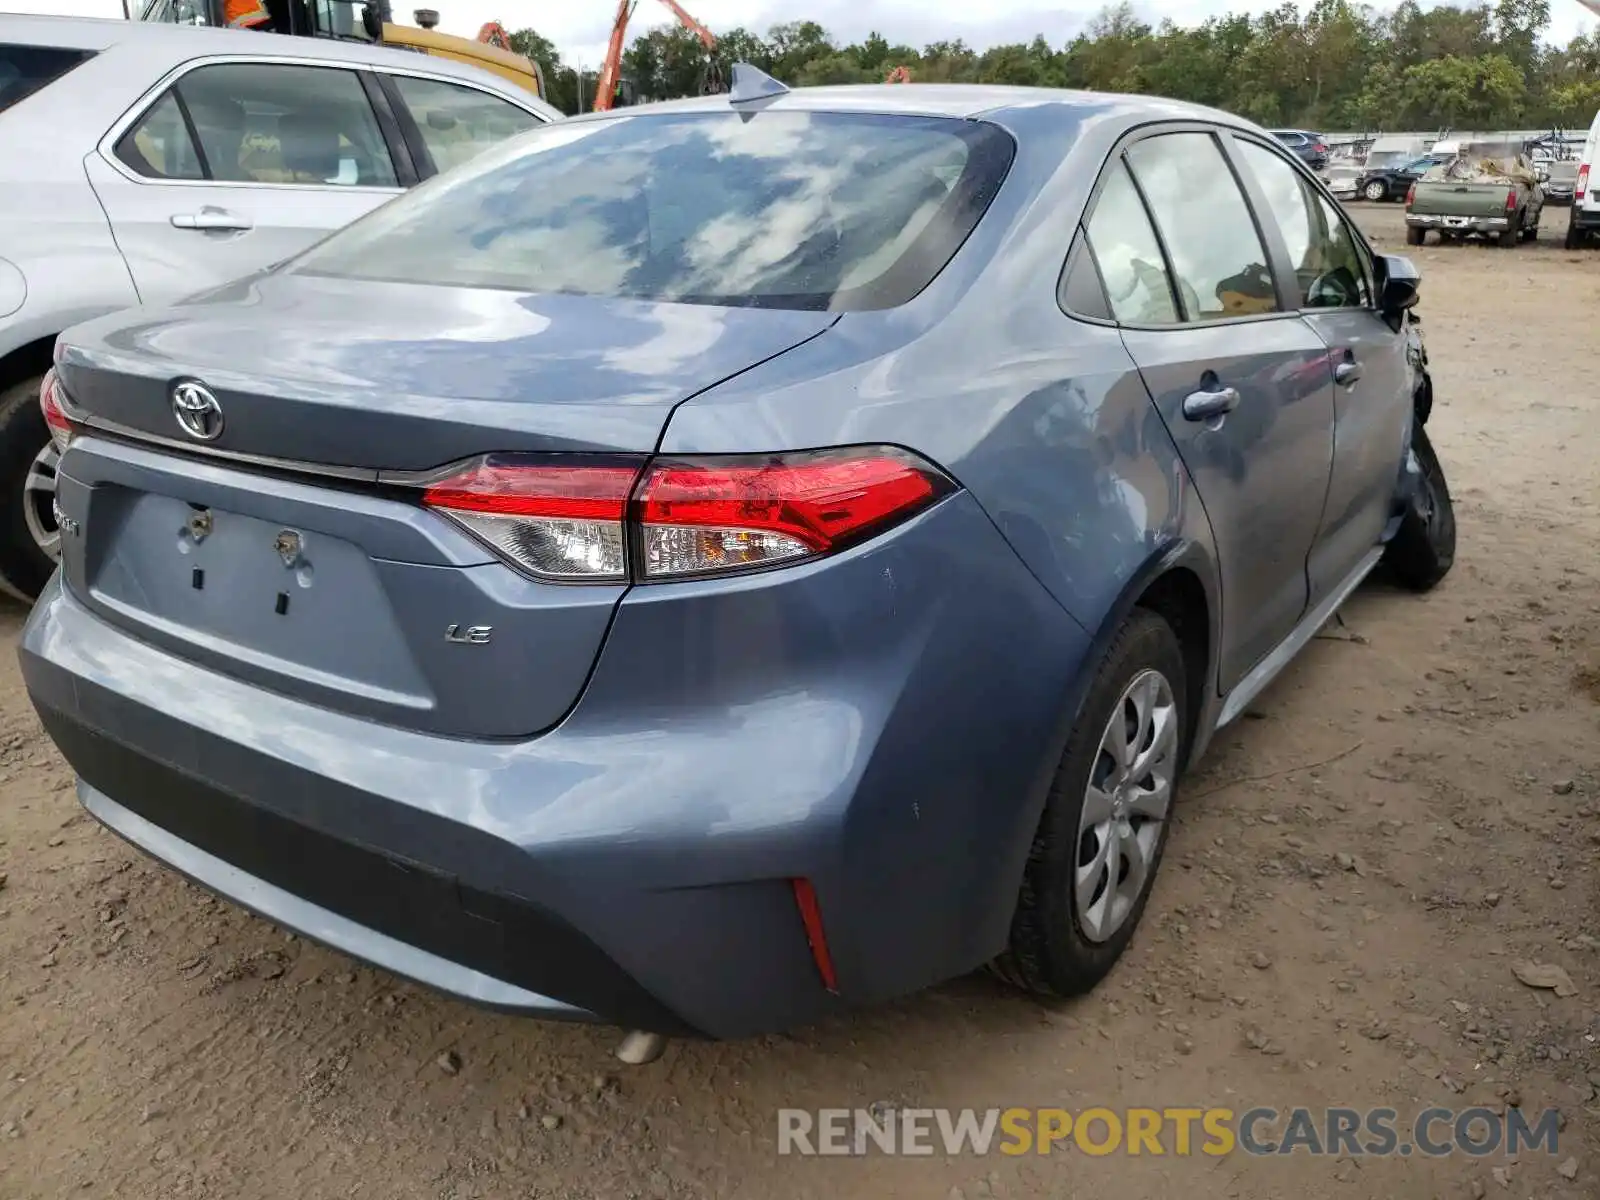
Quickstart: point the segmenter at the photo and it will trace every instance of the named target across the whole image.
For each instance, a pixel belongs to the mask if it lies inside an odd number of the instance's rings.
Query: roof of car
[[[978,84],[910,83],[796,87],[770,98],[741,105],[746,111],[783,110],[853,112],[971,118],[1046,104],[1113,109],[1131,118],[1189,120],[1249,128],[1250,123],[1232,114],[1198,105],[1154,96],[1018,86]],[[641,115],[657,112],[729,111],[734,104],[726,93],[653,103],[612,112]],[[601,119],[607,114],[583,114],[573,120]]]
[[[250,31],[104,18],[23,15],[0,13],[0,42],[102,52],[115,46],[132,45],[171,57],[175,61],[210,55],[238,55],[285,56],[309,60],[350,61],[419,70],[419,56],[416,52],[373,46],[358,40],[315,37],[294,37]],[[509,91],[512,86],[487,71],[437,56],[424,57],[428,73],[458,76],[480,84],[493,80]]]

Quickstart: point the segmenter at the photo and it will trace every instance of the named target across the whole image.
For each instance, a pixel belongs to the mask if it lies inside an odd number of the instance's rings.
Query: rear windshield
[[[293,271],[352,278],[740,306],[843,310],[893,307],[913,297],[937,275],[981,217],[1009,168],[1014,148],[1010,135],[989,123],[926,117],[732,111],[725,113],[630,115],[599,122],[558,123],[522,136],[388,204],[295,260]]]
[[[0,112],[54,81],[91,56],[90,51],[0,43]]]

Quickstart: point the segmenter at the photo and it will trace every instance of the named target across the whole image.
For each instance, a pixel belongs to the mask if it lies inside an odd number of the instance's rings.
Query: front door
[[[85,160],[86,169],[144,303],[163,303],[241,277],[289,257],[400,193],[402,183],[359,74],[347,69],[297,64],[236,62],[204,65],[190,71],[147,107],[117,140],[109,158],[97,150]]]
[[[1334,204],[1274,148],[1240,137],[1235,140],[1242,166],[1252,179],[1262,208],[1283,240],[1285,259],[1294,268],[1296,300],[1304,318],[1332,355],[1335,405],[1334,461],[1325,510],[1307,562],[1312,605],[1338,588],[1379,543],[1391,515],[1412,409],[1411,377],[1404,334],[1391,327],[1376,311],[1371,265],[1363,245]]]
[[[1212,133],[1203,131],[1157,133],[1133,143],[1105,181],[1087,230],[1128,349],[1189,471],[1213,530],[1222,581],[1222,643],[1218,654],[1221,688],[1228,690],[1289,634],[1307,607],[1306,556],[1321,519],[1332,459],[1333,397],[1328,348],[1296,313],[1282,311],[1249,208]]]

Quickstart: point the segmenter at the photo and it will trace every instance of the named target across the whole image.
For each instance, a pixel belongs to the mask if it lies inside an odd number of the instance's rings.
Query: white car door
[[[397,195],[416,175],[407,155],[398,165],[384,126],[395,127],[391,114],[382,126],[360,73],[346,68],[280,60],[205,62],[185,71],[130,120],[122,121],[84,163],[144,303],[166,302],[218,285],[283,260]]]

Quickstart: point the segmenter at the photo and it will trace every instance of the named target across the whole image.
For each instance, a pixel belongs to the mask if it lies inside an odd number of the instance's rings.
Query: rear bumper
[[[1416,214],[1409,211],[1406,215],[1406,222],[1408,226],[1458,233],[1499,233],[1511,228],[1512,218],[1506,215],[1489,217],[1434,214]]]
[[[1573,204],[1570,211],[1570,222],[1576,228],[1587,231],[1600,230],[1600,207],[1592,208],[1582,204]]]
[[[27,622],[20,655],[32,702],[75,771],[87,809],[134,844],[248,908],[365,960],[475,1002],[536,1015],[605,1021],[659,1031],[733,1038],[802,1024],[850,1005],[907,993],[978,966],[1003,945],[1050,770],[1074,702],[1088,639],[1023,567],[968,495],[958,494],[889,536],[822,563],[736,580],[638,588],[623,600],[584,697],[560,727],[532,741],[471,742],[387,726],[309,705],[200,666],[117,630],[52,581]],[[795,877],[813,882],[838,977],[837,995],[823,987],[793,896]]]

